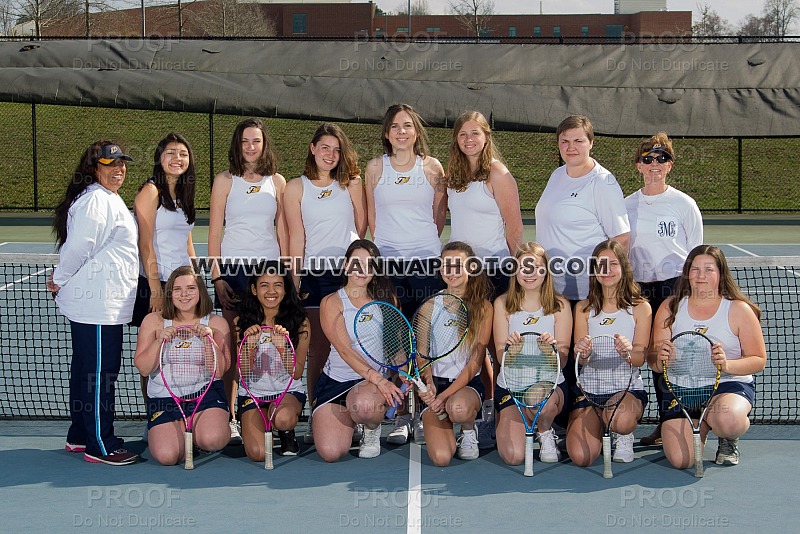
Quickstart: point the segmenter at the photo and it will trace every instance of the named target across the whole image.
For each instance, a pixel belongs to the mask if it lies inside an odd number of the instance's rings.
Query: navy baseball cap
[[[110,145],[105,145],[101,147],[98,157],[96,158],[96,162],[105,165],[109,165],[118,159],[122,159],[126,161],[134,161],[131,157],[125,154],[118,145],[112,144]]]

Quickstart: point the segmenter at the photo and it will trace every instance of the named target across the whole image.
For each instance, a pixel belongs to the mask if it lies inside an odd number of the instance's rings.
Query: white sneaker
[[[612,459],[615,462],[631,463],[635,458],[633,449],[634,437],[633,433],[623,435],[614,433],[614,451]]]
[[[380,445],[381,427],[379,426],[375,429],[369,430],[371,429],[364,428],[363,435],[359,449],[359,458],[372,458],[377,457],[380,453]]]
[[[473,460],[479,458],[478,437],[475,429],[471,429],[469,430],[463,430],[458,442],[457,455],[459,459],[466,460]]]
[[[230,433],[230,439],[229,444],[242,444],[241,434],[241,430],[240,423],[234,420],[229,421]]]
[[[715,458],[715,463],[718,465],[738,465],[740,456],[738,448],[739,438],[732,439],[724,438],[718,438],[718,449]]]
[[[561,453],[557,446],[555,431],[551,428],[550,430],[536,434],[536,438],[540,445],[540,454],[539,452],[540,461],[546,463],[556,463],[560,461],[561,457]]]
[[[424,445],[425,443],[424,427],[420,416],[414,419],[413,425],[413,432],[414,442],[418,445]]]
[[[363,424],[356,424],[354,428],[352,443],[360,445],[363,439],[364,435],[365,428],[364,428]]]
[[[412,427],[410,414],[396,416],[394,427],[387,437],[387,443],[395,445],[401,445],[407,443]]]
[[[308,420],[308,424],[306,432],[305,432],[303,440],[305,444],[313,444],[314,440],[312,428],[312,417],[313,416],[309,415]]]

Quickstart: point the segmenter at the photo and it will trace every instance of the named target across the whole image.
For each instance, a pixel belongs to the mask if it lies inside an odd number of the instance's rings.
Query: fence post
[[[31,104],[31,115],[32,137],[32,152],[33,174],[33,204],[35,213],[39,211],[38,186],[38,163],[37,140],[36,108],[35,102]]]
[[[737,191],[738,195],[737,202],[737,213],[741,214],[743,211],[742,201],[743,195],[743,147],[742,138],[738,136],[737,140],[738,148],[738,180]]]
[[[210,185],[213,189],[213,183],[215,174],[214,167],[214,115],[213,111],[209,113],[209,141],[210,175]]]

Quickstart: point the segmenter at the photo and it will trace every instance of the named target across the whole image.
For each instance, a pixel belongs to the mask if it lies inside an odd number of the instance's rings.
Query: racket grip
[[[420,379],[414,379],[414,382],[421,393],[427,393],[428,391],[427,385]],[[439,420],[441,421],[445,420],[448,416],[446,412],[442,412],[437,414]]]
[[[534,449],[533,436],[531,435],[526,435],[525,453],[524,476],[529,477],[533,477],[533,447]]]
[[[194,469],[193,454],[193,439],[192,434],[189,430],[184,433],[185,460],[185,469],[188,470]]]
[[[703,455],[701,438],[699,433],[695,433],[693,437],[694,443],[695,468],[695,472],[694,476],[700,478],[704,476],[703,469]]]
[[[602,437],[602,444],[604,464],[604,468],[603,477],[608,479],[613,478],[613,474],[611,464],[611,441],[610,434]]]
[[[396,413],[398,406],[398,402],[391,405],[384,416],[388,419],[395,419]],[[406,382],[404,382],[401,387],[402,394],[405,394],[409,388],[409,384]]]
[[[273,435],[271,430],[265,432],[265,470],[271,470],[274,468],[273,459]]]

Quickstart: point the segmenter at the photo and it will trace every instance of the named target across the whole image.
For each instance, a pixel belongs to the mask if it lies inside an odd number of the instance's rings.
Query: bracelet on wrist
[[[215,278],[211,278],[211,283],[214,284],[218,281],[222,280],[224,278],[221,276],[219,276]]]

